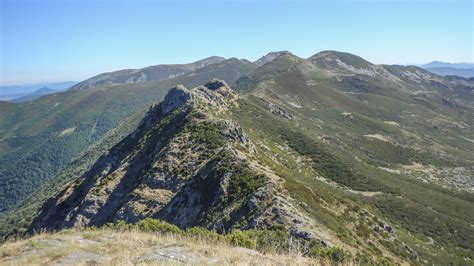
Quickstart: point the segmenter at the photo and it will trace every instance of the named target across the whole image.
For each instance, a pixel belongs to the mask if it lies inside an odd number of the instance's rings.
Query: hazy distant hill
[[[68,89],[78,82],[72,81],[64,81],[66,82],[46,83],[26,84],[22,85],[0,86],[0,100],[10,100],[22,97],[34,92],[42,88],[46,87],[52,90],[57,91],[62,91]]]
[[[436,61],[434,61],[427,64],[421,66],[421,68],[436,74],[444,76],[452,75],[464,77],[469,78],[474,76],[474,63],[451,63]]]
[[[441,67],[422,67],[426,70],[436,74],[444,76],[451,75],[459,76],[468,78],[473,77],[474,77],[474,67],[472,68],[461,69],[461,68]]]
[[[445,68],[443,67],[458,69],[469,69],[474,68],[474,63],[452,63],[436,61],[434,61],[427,64],[420,66],[423,68]]]
[[[46,87],[44,87],[34,91],[34,92],[21,97],[12,99],[11,102],[15,102],[17,103],[30,101],[49,94],[57,92],[59,92]]]

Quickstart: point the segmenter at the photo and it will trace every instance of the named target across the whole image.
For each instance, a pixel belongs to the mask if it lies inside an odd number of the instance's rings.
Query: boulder
[[[161,106],[161,110],[163,114],[167,114],[169,113],[178,107],[193,99],[192,95],[188,89],[182,85],[178,85],[171,89],[165,97],[165,98]]]

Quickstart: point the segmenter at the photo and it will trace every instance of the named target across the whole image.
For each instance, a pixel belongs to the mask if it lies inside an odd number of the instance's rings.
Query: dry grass
[[[368,135],[363,135],[368,138],[376,139],[387,142],[390,142],[390,140],[386,137],[380,134],[366,134]]]
[[[67,230],[52,234],[44,233],[36,235],[30,238],[7,242],[0,246],[0,265],[35,265],[44,264],[89,265],[93,264],[108,265],[152,265],[156,264],[175,265],[189,264],[198,265],[208,264],[227,265],[315,265],[328,264],[323,261],[315,260],[295,254],[262,254],[256,251],[244,248],[231,246],[226,243],[213,240],[199,239],[177,235],[149,233],[137,231],[126,231],[122,232],[105,229],[97,230]]]

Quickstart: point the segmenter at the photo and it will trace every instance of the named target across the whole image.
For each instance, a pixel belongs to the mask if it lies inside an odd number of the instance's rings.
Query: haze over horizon
[[[211,56],[235,57],[255,60],[271,51],[288,50],[298,56],[306,58],[322,50],[336,50],[352,53],[378,64],[393,64],[426,63],[433,61],[456,62],[473,62],[473,36],[472,1],[439,1],[435,0],[403,1],[316,1],[278,1],[269,5],[267,1],[203,1],[198,5],[190,1],[128,1],[112,2],[107,0],[95,1],[64,1],[6,0],[1,2],[1,66],[0,85],[5,85],[72,80],[79,81],[100,73],[129,68],[139,68],[151,65],[171,63],[187,63]]]

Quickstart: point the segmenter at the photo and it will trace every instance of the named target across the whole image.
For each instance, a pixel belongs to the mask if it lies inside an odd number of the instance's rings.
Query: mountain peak
[[[193,105],[198,102],[202,102],[206,103],[205,106],[218,106],[223,107],[237,98],[237,96],[224,80],[212,79],[204,85],[189,89],[182,85],[177,85],[172,89],[168,93],[165,97],[161,107],[162,114],[167,114],[179,107],[185,105]]]
[[[174,110],[178,107],[190,101],[192,97],[190,92],[185,86],[181,85],[177,85],[167,93],[161,106],[161,110],[163,114],[167,114]]]
[[[54,90],[47,87],[43,87],[41,88],[36,90],[35,93],[46,93],[53,92]]]
[[[347,74],[360,74],[374,76],[376,73],[376,66],[370,62],[358,56],[349,53],[329,50],[320,52],[308,58],[308,60],[323,69],[333,72]]]
[[[154,80],[161,80],[173,78],[184,75],[205,67],[225,61],[227,60],[225,58],[217,56],[211,56],[192,63],[184,64],[163,64],[145,67],[138,69],[127,69],[104,73],[98,75],[81,82],[73,86],[72,89],[86,89],[106,85],[143,82]]]
[[[309,60],[313,62],[314,63],[320,63],[324,61],[327,63],[333,61],[340,61],[348,65],[353,65],[351,66],[362,68],[360,67],[365,67],[373,65],[372,63],[356,55],[350,53],[330,50],[325,50],[327,51],[322,51],[310,57]]]
[[[279,56],[287,54],[292,55],[292,53],[288,51],[284,50],[282,51],[270,52],[263,56],[259,59],[254,62],[256,65],[261,66],[272,61]]]
[[[463,69],[467,69],[474,68],[474,63],[464,62],[466,63],[453,63],[438,61],[436,60],[429,63],[420,66],[423,68],[444,68]]]
[[[221,62],[226,60],[226,58],[218,56],[211,56],[197,61],[193,63],[197,68],[206,66],[212,64]]]

